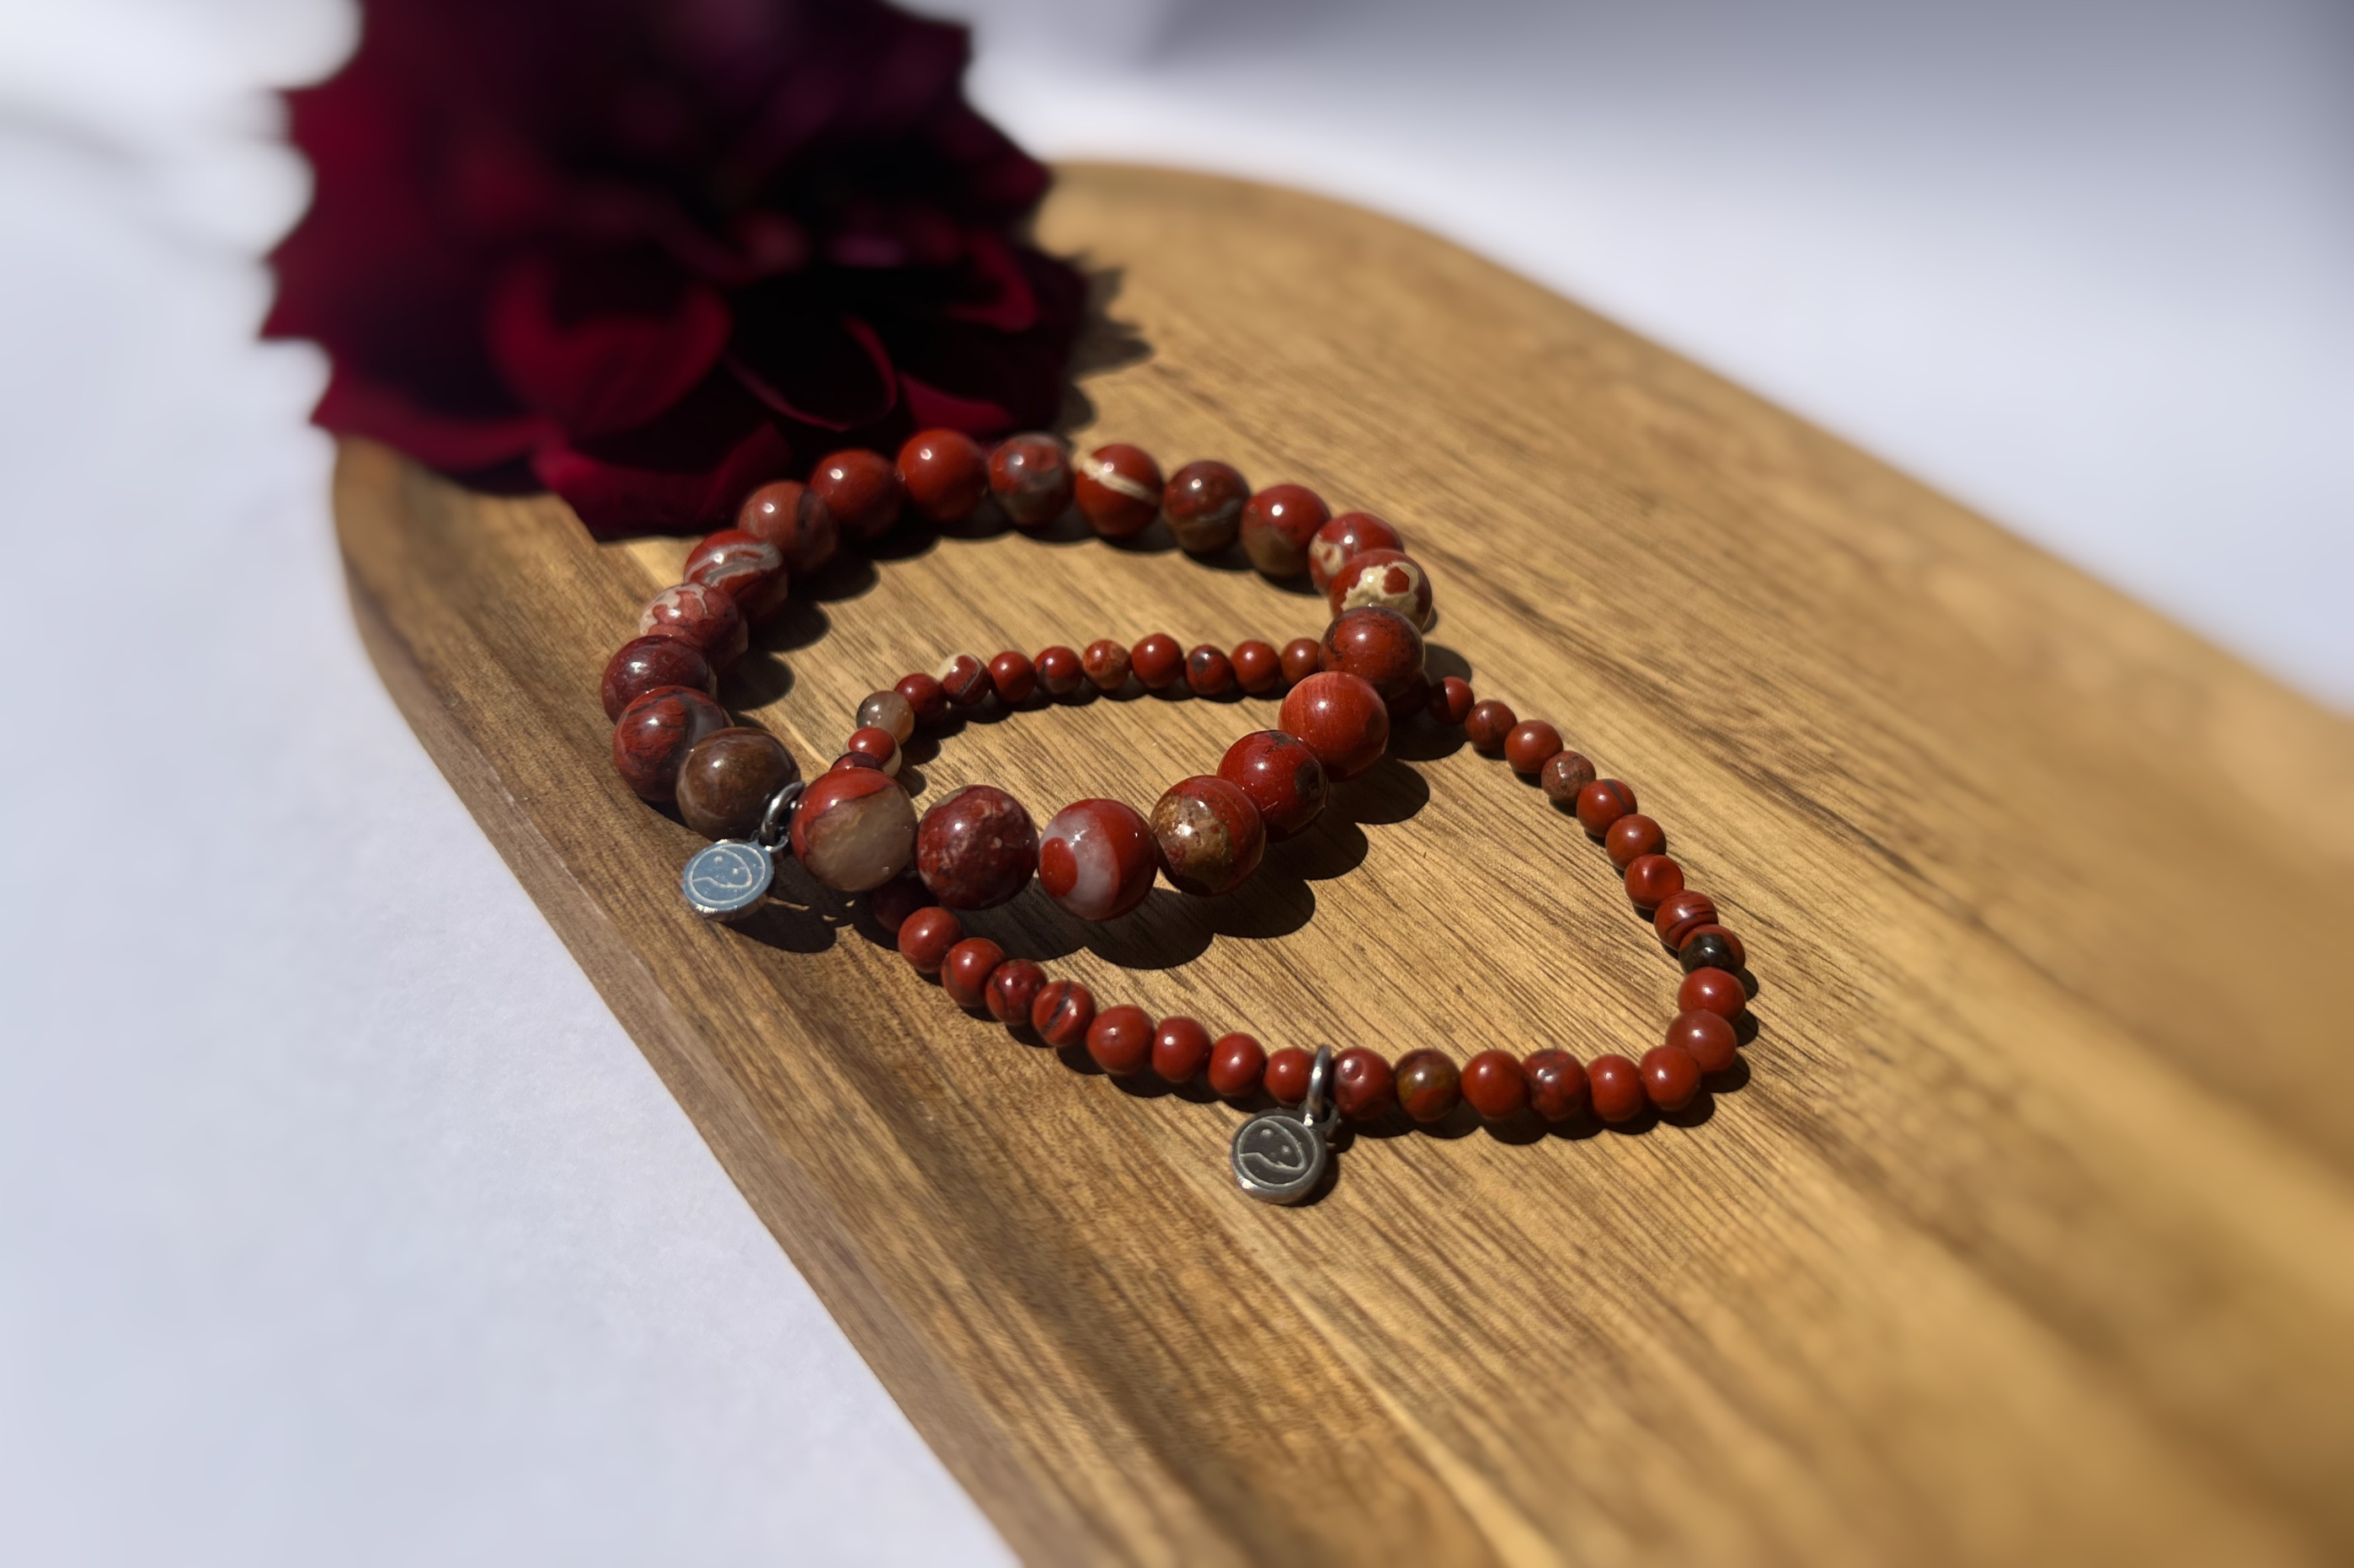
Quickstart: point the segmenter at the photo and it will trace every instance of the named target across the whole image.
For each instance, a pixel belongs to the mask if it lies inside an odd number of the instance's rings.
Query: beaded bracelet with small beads
[[[1254,493],[1229,464],[1195,461],[1164,482],[1151,457],[1125,443],[1100,447],[1077,465],[1054,436],[1019,435],[985,454],[968,436],[932,430],[907,442],[896,467],[862,450],[822,460],[808,484],[772,482],[747,498],[736,528],[708,536],[689,555],[683,582],[655,596],[603,680],[618,770],[642,798],[674,800],[686,822],[716,841],[688,862],[681,887],[699,914],[731,920],[760,907],[786,847],[825,886],[862,895],[907,960],[964,1006],[1088,1054],[1108,1073],[1207,1082],[1223,1097],[1277,1101],[1236,1131],[1231,1165],[1243,1190],[1273,1202],[1296,1202],[1320,1182],[1334,1120],[1375,1121],[1396,1108],[1428,1126],[1468,1102],[1483,1118],[1628,1121],[1651,1109],[1679,1111],[1734,1062],[1750,987],[1743,945],[1665,852],[1665,833],[1622,781],[1603,778],[1543,720],[1524,721],[1458,677],[1427,680],[1420,630],[1431,620],[1430,581],[1393,526],[1365,513],[1333,517],[1310,490],[1287,484]],[[1358,777],[1384,756],[1394,725],[1425,715],[1540,784],[1600,842],[1685,974],[1666,1038],[1636,1063],[1613,1053],[1582,1065],[1566,1051],[1481,1052],[1460,1070],[1440,1051],[1265,1050],[1250,1033],[1213,1036],[1196,1020],[1097,1005],[1089,990],[964,932],[957,912],[1002,905],[1037,878],[1050,898],[1082,920],[1117,919],[1144,900],[1161,874],[1186,894],[1222,895],[1246,883],[1270,842],[1305,831],[1322,810],[1331,783]],[[763,729],[731,726],[716,701],[716,672],[745,651],[749,628],[782,607],[790,577],[822,567],[844,535],[873,538],[909,506],[935,524],[961,522],[991,495],[1016,526],[1044,526],[1075,504],[1100,535],[1126,538],[1163,519],[1188,553],[1211,554],[1236,542],[1269,577],[1312,576],[1334,614],[1323,638],[1184,649],[1165,634],[980,659],[964,653],[864,700],[843,755],[807,785],[789,752]],[[1132,678],[1148,689],[1282,697],[1278,727],[1236,740],[1215,772],[1179,781],[1146,818],[1118,800],[1076,801],[1037,830],[1018,800],[988,784],[958,789],[918,817],[896,780],[901,747],[921,726],[991,700],[1007,707],[1119,691]]]

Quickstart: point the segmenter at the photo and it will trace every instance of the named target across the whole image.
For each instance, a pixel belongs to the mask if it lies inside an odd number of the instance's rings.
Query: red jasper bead
[[[1236,683],[1246,694],[1258,695],[1272,692],[1284,683],[1281,658],[1275,647],[1264,641],[1249,640],[1235,646],[1230,659]]]
[[[1484,1119],[1493,1122],[1506,1121],[1518,1115],[1529,1102],[1530,1084],[1520,1061],[1501,1050],[1490,1050],[1475,1054],[1461,1071],[1462,1096]]]
[[[864,892],[881,885],[907,870],[914,853],[917,821],[912,802],[898,784],[880,771],[854,768],[830,772],[808,783],[795,811],[790,837],[794,854],[819,883],[841,892]]]
[[[749,621],[757,625],[769,620],[784,605],[789,588],[789,576],[781,549],[738,529],[718,531],[704,538],[687,556],[682,573],[683,580],[724,592],[733,599]]]
[[[1291,690],[1278,711],[1280,728],[1303,741],[1333,781],[1345,781],[1369,771],[1381,758],[1389,740],[1390,722],[1387,708],[1375,690],[1362,678],[1341,672],[1324,672],[1309,676]]]
[[[715,731],[695,744],[685,756],[674,786],[674,797],[682,818],[689,827],[711,839],[750,839],[758,831],[770,801],[784,786],[800,778],[799,765],[781,744],[764,730],[749,726],[732,726]]]
[[[1352,558],[1340,568],[1326,589],[1327,606],[1335,615],[1362,606],[1376,606],[1398,611],[1419,629],[1428,627],[1433,618],[1432,587],[1426,571],[1411,557],[1394,549],[1369,549]]]
[[[1452,1059],[1441,1051],[1422,1049],[1410,1052],[1399,1059],[1395,1070],[1396,1091],[1400,1104],[1416,1122],[1429,1125],[1445,1119],[1461,1100],[1460,1073]]]
[[[685,686],[664,686],[642,694],[625,708],[613,731],[613,763],[623,780],[640,798],[652,801],[668,800],[674,796],[680,770],[695,744],[730,724],[726,711],[703,692]]]
[[[1378,1053],[1363,1047],[1352,1047],[1338,1054],[1332,1065],[1332,1091],[1334,1104],[1343,1117],[1356,1122],[1377,1121],[1396,1107],[1395,1075],[1389,1063]]]
[[[1238,886],[1257,869],[1265,854],[1267,838],[1264,821],[1243,790],[1218,776],[1198,776],[1179,781],[1161,797],[1150,819],[1164,870],[1179,891],[1196,895],[1217,895]]]
[[[1564,750],[1548,760],[1540,771],[1540,781],[1549,800],[1555,805],[1574,810],[1580,793],[1586,785],[1596,781],[1596,772],[1591,761],[1577,752]]]
[[[897,933],[910,916],[924,908],[936,906],[928,892],[917,879],[904,875],[875,890],[867,898],[867,907],[879,927],[887,933]]]
[[[639,636],[660,635],[682,639],[700,650],[716,669],[724,671],[746,651],[749,639],[745,617],[734,599],[723,591],[688,582],[663,588],[644,607],[638,623]]]
[[[1695,931],[1708,927],[1717,919],[1717,911],[1712,902],[1705,894],[1687,888],[1670,895],[1659,905],[1653,916],[1655,928],[1663,943],[1679,953]]]
[[[1180,547],[1191,555],[1213,555],[1234,544],[1239,534],[1242,510],[1250,493],[1246,480],[1232,466],[1216,461],[1202,461],[1186,464],[1171,477],[1163,493],[1161,513]]]
[[[1297,577],[1308,570],[1310,542],[1331,516],[1322,500],[1304,486],[1283,482],[1256,493],[1244,506],[1240,532],[1242,544],[1252,563],[1264,575],[1276,579]]]
[[[853,732],[845,744],[845,751],[873,758],[883,772],[896,776],[900,764],[900,750],[896,738],[890,730],[878,726],[864,726]]]
[[[1298,1106],[1305,1099],[1312,1070],[1312,1058],[1309,1053],[1298,1047],[1287,1047],[1267,1056],[1263,1072],[1263,1084],[1270,1096],[1283,1105]]]
[[[1533,776],[1539,773],[1544,763],[1563,750],[1563,743],[1557,729],[1547,721],[1529,719],[1515,726],[1505,736],[1503,754],[1509,767],[1522,776]]]
[[[1132,910],[1150,894],[1160,865],[1160,852],[1151,829],[1142,816],[1122,801],[1091,798],[1066,806],[1051,819],[1039,841],[1038,876],[1043,889],[1059,906],[1078,918],[1090,921],[1110,920]]]
[[[1596,779],[1582,788],[1576,797],[1576,814],[1587,832],[1596,839],[1602,838],[1611,824],[1638,809],[1634,790],[1618,779]]]
[[[987,668],[975,655],[959,653],[947,660],[935,674],[949,704],[958,707],[979,705],[993,690]]]
[[[1184,677],[1189,690],[1198,696],[1212,698],[1225,696],[1235,689],[1234,668],[1223,651],[1212,644],[1202,644],[1189,651],[1185,656]]]
[[[1154,1033],[1149,1058],[1154,1074],[1173,1085],[1188,1083],[1205,1067],[1211,1055],[1213,1042],[1206,1029],[1195,1020],[1182,1015],[1161,1019]]]
[[[989,662],[988,671],[993,689],[1001,701],[1010,706],[1027,701],[1038,687],[1037,670],[1027,655],[1010,650],[1000,652]]]
[[[882,761],[871,754],[856,751],[846,751],[837,757],[828,768],[828,773],[846,770],[867,769],[888,774]]]
[[[1174,639],[1164,633],[1152,633],[1140,641],[1130,652],[1130,666],[1139,680],[1148,690],[1161,691],[1173,684],[1183,673],[1184,659],[1182,650]]]
[[[957,789],[924,813],[916,841],[916,866],[920,878],[943,906],[954,909],[978,909],[997,906],[1016,896],[1028,884],[1038,862],[1039,839],[1028,813],[1010,793],[986,784]]]
[[[1486,755],[1500,755],[1509,736],[1518,724],[1517,716],[1509,705],[1498,700],[1487,699],[1474,705],[1465,720],[1467,736],[1475,748]]]
[[[1141,1072],[1150,1063],[1155,1031],[1153,1020],[1139,1007],[1122,1005],[1099,1011],[1087,1033],[1086,1044],[1089,1056],[1107,1073],[1119,1077]]]
[[[987,460],[979,444],[969,435],[955,429],[935,429],[916,433],[899,449],[896,469],[909,503],[922,516],[937,524],[959,524],[970,516],[990,490]]]
[[[1638,857],[1625,868],[1625,885],[1628,895],[1637,907],[1647,915],[1653,913],[1666,898],[1682,890],[1683,876],[1681,866],[1668,856],[1654,853]]]
[[[1078,691],[1086,678],[1078,652],[1063,645],[1054,645],[1041,651],[1036,657],[1034,666],[1038,685],[1051,697],[1058,699],[1068,697]]]
[[[1716,1011],[1688,1007],[1669,1026],[1665,1044],[1686,1051],[1704,1073],[1717,1073],[1732,1067],[1737,1056],[1738,1035],[1729,1017]],[[1741,994],[1738,981],[1732,981],[1735,996]],[[1702,970],[1701,974],[1719,974],[1723,971]]]
[[[1458,677],[1447,676],[1434,684],[1426,710],[1435,722],[1445,726],[1458,726],[1465,724],[1475,704],[1475,694],[1469,683]]]
[[[909,703],[916,722],[920,725],[934,725],[945,718],[949,705],[945,689],[938,678],[927,673],[918,672],[903,677],[893,689]]]
[[[1005,955],[998,944],[985,938],[967,938],[948,949],[938,974],[944,991],[958,1006],[970,1011],[984,1007],[988,983],[997,969],[1005,961]]]
[[[1117,692],[1124,686],[1130,673],[1132,662],[1129,650],[1115,641],[1105,639],[1091,642],[1082,654],[1082,667],[1088,680],[1099,690],[1108,694]]]
[[[1278,656],[1286,685],[1295,685],[1320,670],[1322,652],[1320,641],[1310,638],[1299,638],[1288,642],[1280,652]]]
[[[1033,1029],[1050,1045],[1062,1050],[1082,1044],[1097,1013],[1096,1002],[1089,989],[1077,981],[1052,980],[1042,989],[1033,1001],[1030,1019]]]
[[[1521,1064],[1528,1085],[1530,1106],[1547,1122],[1560,1123],[1583,1115],[1590,1107],[1589,1081],[1585,1067],[1568,1052],[1549,1048],[1530,1054]]]
[[[903,958],[918,972],[938,975],[950,949],[964,939],[962,924],[952,912],[936,906],[917,909],[904,919],[897,930],[897,948]]]
[[[906,493],[894,465],[878,453],[862,449],[846,449],[820,459],[808,483],[838,521],[843,537],[855,541],[870,540],[887,531],[897,520]]]
[[[1666,840],[1664,831],[1653,819],[1639,813],[1631,813],[1618,819],[1608,827],[1603,837],[1604,847],[1614,864],[1623,872],[1634,861],[1645,855],[1664,853]]]
[[[1002,963],[991,973],[985,991],[985,1002],[990,1014],[999,1022],[1018,1028],[1027,1024],[1034,1000],[1044,986],[1046,978],[1042,967],[1027,959],[1012,959]]]
[[[600,697],[607,718],[618,721],[623,710],[638,697],[659,687],[676,686],[694,688],[716,699],[719,681],[708,660],[692,643],[671,636],[644,636],[624,643],[609,662],[600,683]]]
[[[1736,970],[1745,967],[1745,947],[1737,934],[1720,924],[1702,924],[1688,930],[1677,946],[1680,955],[1690,948],[1691,944],[1704,936],[1716,937],[1725,944],[1732,967]],[[1670,906],[1662,904],[1662,911]]]
[[[822,496],[800,482],[786,480],[765,484],[749,493],[737,513],[736,528],[776,546],[781,553],[787,571],[797,579],[825,567],[839,550],[841,524]]]
[[[1067,510],[1073,499],[1075,476],[1067,446],[1056,437],[1041,431],[1013,436],[999,443],[988,460],[988,483],[1002,509],[1018,528],[1037,528],[1052,524]]]
[[[1316,530],[1310,542],[1307,564],[1313,588],[1323,594],[1347,560],[1373,548],[1402,552],[1405,543],[1395,528],[1376,515],[1363,512],[1350,512],[1334,516]]]
[[[1611,1054],[1596,1057],[1586,1068],[1591,1104],[1596,1114],[1606,1123],[1625,1123],[1640,1115],[1648,1103],[1641,1073],[1635,1064],[1620,1054]]]
[[[1214,1044],[1206,1078],[1213,1091],[1228,1099],[1247,1099],[1259,1090],[1267,1058],[1263,1048],[1252,1035],[1235,1032],[1218,1038]]]
[[[1305,743],[1282,731],[1264,730],[1244,736],[1230,747],[1220,762],[1218,776],[1240,789],[1258,811],[1270,842],[1285,841],[1308,828],[1325,807],[1330,792],[1323,767]]]
[[[1648,1051],[1641,1063],[1641,1075],[1645,1091],[1650,1102],[1663,1112],[1675,1112],[1690,1105],[1702,1087],[1702,1069],[1691,1054],[1679,1044],[1663,1044]]]
[[[1405,618],[1389,609],[1368,608],[1350,610],[1331,621],[1320,647],[1320,669],[1355,675],[1371,684],[1386,704],[1404,696],[1423,670],[1425,650],[1421,635]]]
[[[1079,509],[1097,535],[1116,540],[1133,536],[1149,527],[1159,514],[1164,490],[1163,477],[1156,461],[1140,449],[1122,442],[1096,448],[1076,468],[1075,493]]]

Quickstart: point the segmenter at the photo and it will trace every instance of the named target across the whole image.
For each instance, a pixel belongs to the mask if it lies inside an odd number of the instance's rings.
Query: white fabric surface
[[[1004,1551],[832,1325],[452,797],[377,686],[350,628],[326,514],[327,443],[302,422],[322,372],[309,350],[252,343],[267,285],[252,258],[298,211],[305,188],[256,86],[317,75],[348,45],[349,16],[332,0],[0,0],[0,469],[19,666],[49,691],[11,731],[0,809],[0,1560],[17,1563],[992,1561]],[[1375,6],[994,0],[976,91],[1042,153],[1117,154],[1236,170],[1337,192],[1423,221],[1606,309],[1917,471],[2320,693],[2354,694],[2348,536],[2354,519],[2354,281],[2345,14],[2324,4],[2052,6]]]

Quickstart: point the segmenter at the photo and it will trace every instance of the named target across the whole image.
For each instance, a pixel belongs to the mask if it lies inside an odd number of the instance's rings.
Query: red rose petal
[[[712,290],[672,273],[666,279],[624,276],[646,270],[642,265],[610,269],[611,276],[563,278],[546,260],[530,257],[510,266],[491,291],[485,320],[490,348],[504,381],[524,401],[551,416],[574,437],[597,437],[635,429],[663,413],[706,377],[727,344],[733,319],[726,302]],[[566,287],[578,298],[558,300]]]
[[[371,380],[347,365],[337,365],[312,417],[314,423],[328,430],[380,440],[435,468],[458,472],[484,470],[522,458],[560,434],[551,421],[534,414],[472,418],[423,407],[393,387]]]

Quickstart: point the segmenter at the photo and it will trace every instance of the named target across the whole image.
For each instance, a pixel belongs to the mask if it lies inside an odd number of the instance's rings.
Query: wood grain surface
[[[1746,937],[1761,991],[1745,1078],[1674,1121],[1549,1135],[1359,1136],[1321,1202],[1278,1211],[1239,1198],[1223,1166],[1238,1112],[1199,1093],[1135,1088],[955,1010],[860,915],[789,870],[786,900],[743,929],[705,927],[675,889],[695,837],[618,783],[596,680],[684,544],[592,545],[559,503],[477,498],[364,444],[345,449],[335,497],[357,616],[387,682],[436,758],[763,1217],[926,1436],[1022,1553],[1038,1562],[2319,1561],[2354,1558],[2354,733],[2345,722],[1873,461],[1543,290],[1394,222],[1293,194],[1174,173],[1068,168],[1040,232],[1097,270],[1105,303],[1073,418],[1177,462],[1211,454],[1394,520],[1437,584],[1433,653],[1633,783],[1690,873]],[[1678,976],[1584,834],[1498,764],[1423,732],[1238,895],[1200,902],[1164,888],[1125,923],[1083,927],[1032,893],[972,925],[1114,999],[1290,1044],[1640,1052],[1661,1032]],[[1170,550],[980,529],[896,535],[879,558],[811,583],[725,694],[817,768],[836,752],[863,694],[947,655],[1170,631],[1185,643],[1320,631],[1318,600]],[[965,781],[1000,781],[1044,815],[1087,794],[1150,802],[1274,715],[1272,704],[1136,698],[1013,713],[914,749],[918,805]]]

